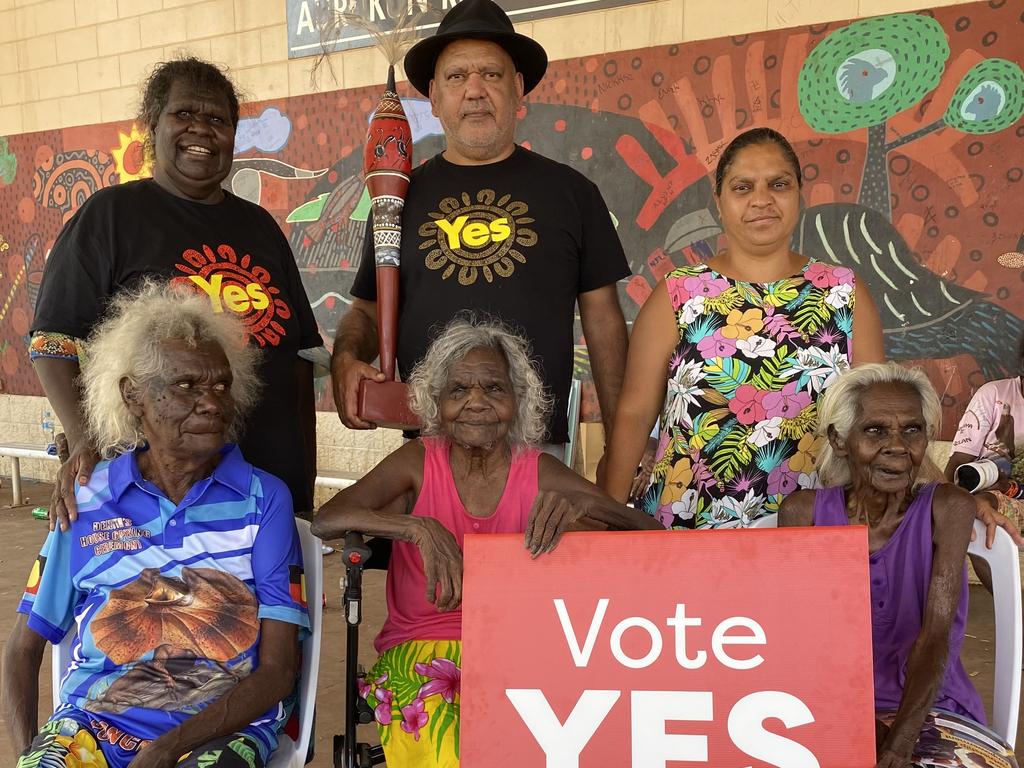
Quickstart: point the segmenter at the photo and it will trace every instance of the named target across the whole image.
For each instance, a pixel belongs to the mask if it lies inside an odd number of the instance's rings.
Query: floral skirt
[[[461,670],[461,641],[412,640],[391,648],[384,652],[366,675],[358,681],[359,692],[373,710],[388,765],[398,768],[405,766],[420,768],[459,768],[459,725]]]
[[[915,748],[911,765],[915,768],[1019,768],[1013,752],[998,735],[968,718],[941,710],[932,710],[926,717],[919,740]],[[890,727],[895,719],[896,712],[876,712],[876,719]]]

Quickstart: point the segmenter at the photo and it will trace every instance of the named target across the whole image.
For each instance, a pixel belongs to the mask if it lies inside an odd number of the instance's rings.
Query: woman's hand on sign
[[[574,530],[595,530],[595,525],[586,517],[586,505],[587,495],[573,492],[539,491],[534,502],[525,532],[525,544],[534,558],[556,548],[564,532]]]

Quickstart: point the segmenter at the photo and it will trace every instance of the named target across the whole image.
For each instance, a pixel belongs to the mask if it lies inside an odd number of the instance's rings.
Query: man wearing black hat
[[[398,364],[406,379],[436,333],[460,310],[474,309],[500,318],[529,340],[554,402],[549,427],[549,440],[557,445],[568,440],[567,403],[573,368],[573,320],[577,301],[606,430],[610,428],[625,363],[627,336],[615,284],[630,273],[610,215],[597,187],[575,170],[514,144],[514,129],[521,100],[544,76],[548,56],[539,44],[515,31],[507,15],[491,0],[463,0],[443,18],[436,34],[417,43],[406,55],[404,65],[410,84],[429,98],[446,136],[447,149],[413,170],[404,209],[399,301]],[[350,428],[373,428],[356,415],[357,392],[360,379],[384,377],[368,363],[377,356],[376,288],[370,237],[351,292],[355,299],[337,329],[332,364],[335,399],[342,422]]]

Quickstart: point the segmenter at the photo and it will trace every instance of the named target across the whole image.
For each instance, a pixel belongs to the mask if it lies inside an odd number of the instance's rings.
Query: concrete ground
[[[7,544],[0,548],[0,653],[9,634],[30,567],[46,534],[46,523],[31,517],[30,511],[33,506],[49,504],[50,485],[27,483],[27,503],[24,507],[11,508],[9,482],[4,478],[0,491],[0,531]],[[331,768],[331,742],[333,734],[341,731],[344,712],[344,664],[345,642],[339,579],[343,572],[340,555],[333,554],[325,557],[325,585],[327,596],[317,706],[316,757],[310,765],[316,768]],[[993,680],[993,620],[991,599],[981,587],[972,587],[968,632],[963,651],[963,661],[986,705],[990,708]],[[384,618],[384,573],[368,572],[364,580],[366,600],[360,654],[364,664],[371,663],[374,657],[371,643]],[[47,651],[40,673],[39,717],[41,723],[52,711],[50,680],[50,657]],[[15,760],[4,722],[0,728],[0,764],[13,765]],[[1018,729],[1017,746],[1018,761],[1024,759],[1024,722]],[[376,739],[373,726],[361,726],[360,737],[364,740]]]

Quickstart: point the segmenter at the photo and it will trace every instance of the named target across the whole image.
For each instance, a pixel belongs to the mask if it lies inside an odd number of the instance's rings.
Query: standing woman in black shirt
[[[80,356],[89,354],[85,341],[113,294],[136,286],[146,276],[187,283],[210,298],[212,312],[236,312],[243,320],[251,343],[261,348],[262,398],[250,417],[241,446],[246,460],[286,481],[298,515],[310,516],[315,465],[315,422],[312,364],[297,355],[300,350],[320,346],[322,342],[288,242],[270,213],[220,187],[231,169],[239,105],[234,86],[218,67],[191,57],[158,64],[146,82],[138,122],[148,129],[147,150],[153,159],[153,178],[102,189],[88,199],[60,233],[47,262],[34,319],[30,354],[41,383],[67,435],[69,455],[58,474],[51,511],[51,528],[74,515],[74,482],[85,483],[98,459],[82,418],[77,384]]]

